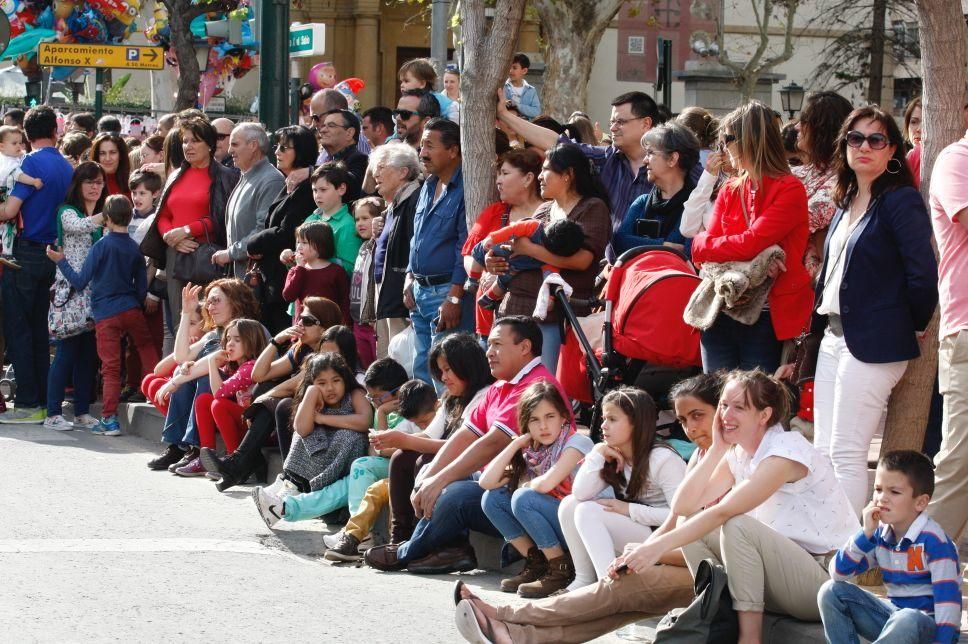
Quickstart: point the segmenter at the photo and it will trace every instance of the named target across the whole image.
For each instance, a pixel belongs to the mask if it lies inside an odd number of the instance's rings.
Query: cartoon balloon
[[[336,83],[336,70],[333,62],[322,62],[313,66],[310,70],[307,80],[312,87],[316,91],[326,88],[333,88]]]

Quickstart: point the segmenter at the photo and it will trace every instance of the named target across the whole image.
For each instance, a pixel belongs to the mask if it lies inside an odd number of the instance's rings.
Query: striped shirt
[[[960,627],[961,599],[958,553],[955,545],[939,525],[922,512],[900,540],[896,542],[891,526],[880,525],[869,540],[862,529],[836,555],[835,566],[830,569],[833,580],[844,580],[864,572],[872,566],[881,569],[888,598],[896,607],[917,609],[933,616],[937,625],[933,641],[947,644],[957,641]]]

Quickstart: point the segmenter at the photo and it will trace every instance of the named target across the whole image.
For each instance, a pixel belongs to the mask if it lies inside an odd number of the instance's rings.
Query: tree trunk
[[[461,90],[463,105],[461,116],[461,133],[465,206],[468,228],[475,222],[480,211],[493,200],[494,191],[495,127],[497,90],[504,82],[517,41],[526,0],[497,0],[492,21],[488,25],[484,0],[463,0],[461,8],[461,33],[463,44],[463,67],[461,71]]]
[[[179,71],[175,104],[174,109],[178,111],[195,107],[197,100],[201,75],[195,52],[194,40],[190,28],[190,24],[195,15],[188,0],[163,0],[169,14],[169,24],[171,31],[171,44],[174,49],[178,62]]]
[[[545,41],[544,54],[546,64],[541,95],[542,111],[563,122],[573,111],[586,109],[587,99],[587,86],[594,63],[598,45],[607,26],[615,16],[626,0],[533,0],[532,4],[538,13]]]
[[[964,98],[966,53],[963,16],[959,0],[917,0],[922,54],[924,144],[921,157],[922,193],[926,199],[929,193],[931,170],[940,151],[963,135],[962,110]],[[890,400],[882,452],[899,449],[921,450],[930,408],[930,402],[938,365],[938,317],[937,312],[929,325],[922,349],[922,357],[910,362],[903,378],[893,392]]]
[[[887,0],[874,0],[872,16],[871,47],[871,55],[868,94],[868,103],[880,105],[882,100],[883,76],[885,49],[885,29],[887,5]]]

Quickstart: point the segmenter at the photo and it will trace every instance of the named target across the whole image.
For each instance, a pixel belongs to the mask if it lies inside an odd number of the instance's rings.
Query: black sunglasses
[[[400,118],[404,120],[408,120],[415,115],[422,116],[419,111],[414,111],[402,109],[398,109],[392,111],[393,118]]]
[[[881,150],[887,147],[889,143],[889,139],[884,134],[878,133],[874,133],[866,136],[862,133],[853,129],[847,133],[845,139],[848,146],[857,149],[861,148],[865,140],[872,150]]]
[[[224,140],[230,137],[230,134],[218,133],[217,132],[216,139],[220,141]]]
[[[299,319],[300,323],[305,327],[310,327],[315,326],[320,324],[319,320],[313,316],[307,315],[302,315]]]

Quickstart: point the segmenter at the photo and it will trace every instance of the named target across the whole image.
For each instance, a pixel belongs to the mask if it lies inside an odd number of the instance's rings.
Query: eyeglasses
[[[222,141],[228,139],[230,136],[230,134],[221,133],[217,133],[216,137],[218,141]]]
[[[320,321],[316,317],[309,315],[303,315],[299,317],[299,322],[305,327],[310,327],[315,326],[320,324]]]
[[[399,118],[403,120],[407,120],[411,119],[414,115],[420,116],[420,113],[414,111],[402,109],[394,110],[393,109],[392,114],[393,118]]]
[[[647,117],[633,117],[625,119],[619,118],[614,118],[609,120],[609,127],[624,127],[626,124],[635,120],[641,120]]]
[[[397,387],[377,397],[372,396],[368,392],[365,397],[375,408],[380,406],[392,398],[398,391],[400,387]]]
[[[103,187],[106,183],[102,180],[86,180],[82,181],[83,186],[84,185],[99,187]]]
[[[866,136],[858,131],[854,130],[847,133],[845,139],[848,146],[857,149],[861,148],[866,140],[871,150],[882,150],[888,146],[889,140],[884,134],[878,133],[874,133]]]
[[[331,129],[336,128],[349,129],[349,127],[339,123],[333,122],[327,122],[329,123],[324,122],[324,123],[320,125],[320,129]]]
[[[205,302],[205,307],[214,306],[219,304],[223,302],[222,298],[209,296]]]

